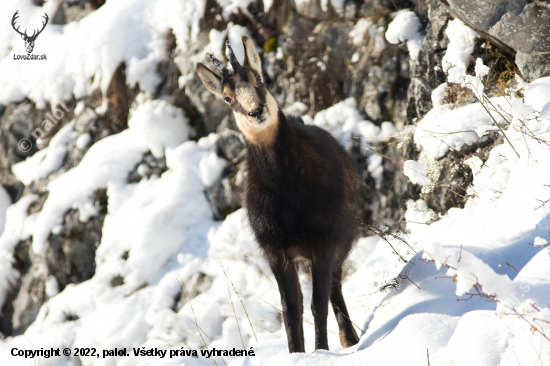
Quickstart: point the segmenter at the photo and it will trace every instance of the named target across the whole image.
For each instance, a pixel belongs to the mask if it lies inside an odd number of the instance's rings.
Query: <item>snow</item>
[[[89,133],[85,133],[81,135],[76,139],[76,145],[78,149],[82,150],[89,146],[92,141],[92,138]]]
[[[47,54],[47,60],[34,62],[31,69],[25,67],[27,63],[14,60],[13,55],[24,53],[23,42],[7,19],[3,22],[0,40],[0,81],[4,86],[0,92],[0,103],[7,104],[27,96],[43,109],[46,101],[56,104],[73,96],[78,100],[98,87],[105,96],[112,75],[122,61],[126,64],[126,78],[130,85],[140,84],[140,89],[152,94],[160,80],[156,73],[156,66],[164,57],[164,33],[172,29],[176,37],[178,50],[184,55],[198,36],[200,19],[206,6],[204,1],[190,0],[175,2],[168,0],[147,1],[143,0],[128,1],[111,1],[77,22],[73,22],[64,26],[55,25],[50,22],[37,41],[34,54]],[[0,3],[0,13],[11,15],[18,9],[21,16],[18,20],[22,27],[32,24],[39,24],[44,12],[52,15],[57,6],[55,1],[47,2],[44,8],[33,6],[27,0]]]
[[[366,18],[362,18],[357,21],[357,22],[352,29],[349,34],[349,36],[352,42],[355,46],[359,46],[362,44],[364,37],[365,34],[373,24],[371,19]]]
[[[46,177],[57,170],[63,165],[67,152],[67,145],[71,142],[75,140],[77,134],[74,130],[74,121],[71,121],[57,132],[50,142],[47,148],[41,150],[25,160],[12,166],[12,171],[19,181],[23,182],[25,185],[29,185],[32,181]]]
[[[534,243],[532,243],[536,246],[543,246],[543,247],[547,245],[548,243],[548,241],[547,240],[540,237],[535,237],[534,239]]]
[[[475,96],[480,100],[484,100],[484,90],[485,88],[481,78],[485,77],[489,72],[490,68],[483,64],[483,61],[479,58],[477,58],[475,66],[475,76],[467,75],[466,72],[466,68],[465,64],[460,61],[457,66],[452,68],[448,70],[448,81],[461,84],[461,86],[466,87],[473,91]]]
[[[500,131],[495,122],[500,125],[507,125],[507,119],[512,120],[512,113],[517,113],[521,120],[515,119],[517,124],[535,111],[532,107],[518,100],[507,97],[489,98],[483,103],[475,103],[454,109],[447,105],[434,108],[420,121],[414,135],[414,142],[420,146],[429,158],[438,159],[446,155],[449,150],[461,150],[464,146],[482,143],[485,136],[489,131]],[[543,126],[535,119],[530,119],[525,122],[540,133],[545,131]],[[511,134],[517,127],[514,123],[506,127]],[[490,110],[490,115],[485,109]]]
[[[503,322],[495,321],[495,317],[493,311],[473,311],[468,313],[461,317],[451,338],[447,346],[447,362],[453,362],[457,365],[492,365],[496,366],[501,364],[501,359],[509,343],[510,331]],[[473,333],[472,329],[479,329]],[[466,348],[470,352],[463,352]]]
[[[14,268],[14,250],[21,240],[31,239],[34,257],[45,256],[50,232],[59,233],[66,210],[77,209],[83,222],[98,214],[91,197],[96,189],[105,189],[109,200],[96,257],[96,273],[90,280],[62,288],[42,265],[48,299],[25,334],[0,340],[1,364],[28,365],[29,359],[8,356],[11,349],[82,347],[103,350],[118,348],[205,349],[203,342],[211,349],[254,348],[255,357],[214,357],[218,365],[360,365],[367,364],[400,365],[517,365],[550,364],[550,343],[542,335],[549,334],[550,210],[548,189],[550,157],[546,137],[550,129],[550,77],[517,84],[525,99],[512,97],[486,98],[481,80],[488,67],[476,60],[475,76],[465,73],[475,34],[456,19],[447,28],[450,44],[444,59],[457,67],[447,68],[448,80],[432,92],[434,108],[417,124],[413,139],[421,151],[420,161],[405,161],[404,173],[418,185],[431,185],[426,168],[432,159],[440,159],[451,150],[481,143],[489,132],[508,137],[485,156],[473,154],[463,162],[471,168],[474,176],[464,207],[436,215],[422,199],[408,201],[405,218],[408,234],[396,234],[383,226],[384,238],[373,236],[359,239],[345,264],[344,297],[360,338],[359,345],[342,350],[334,315],[330,312],[328,322],[330,351],[315,351],[310,280],[301,270],[299,276],[304,296],[305,354],[289,354],[276,282],[252,235],[244,208],[232,213],[222,222],[216,222],[203,192],[221,176],[228,162],[216,155],[217,134],[189,142],[190,125],[186,114],[162,100],[150,100],[157,79],[154,67],[163,56],[162,33],[172,27],[181,53],[193,62],[203,59],[203,52],[191,55],[205,1],[110,1],[80,21],[64,26],[48,25],[36,46],[38,52],[48,53],[48,60],[27,75],[11,60],[22,42],[4,21],[0,26],[0,80],[5,86],[0,93],[0,103],[29,98],[39,104],[81,97],[96,87],[104,91],[116,66],[126,61],[128,81],[145,89],[132,106],[128,129],[91,144],[91,135],[77,136],[72,120],[53,136],[48,147],[12,168],[25,185],[47,177],[47,197],[40,212],[28,214],[38,195],[26,194],[14,204],[0,187],[0,308],[21,274]],[[355,140],[364,146],[406,136],[387,121],[378,126],[362,117],[355,100],[350,98],[303,120],[329,130],[348,150]],[[139,357],[132,356],[104,358],[63,356],[37,359],[41,365],[212,365],[211,359],[179,355],[173,358]],[[413,60],[422,40],[418,18],[412,12],[400,11],[385,34],[394,43],[407,42]],[[445,88],[453,82],[472,88],[481,101],[457,108],[444,104]],[[227,31],[211,30],[206,48],[220,55],[226,35],[234,43],[235,53],[245,28],[232,24]],[[39,21],[42,11],[25,0],[0,4],[3,15],[19,9],[23,26]],[[65,172],[57,171],[72,146],[87,152],[77,166]],[[369,171],[379,184],[383,176],[382,157],[365,148]],[[167,171],[151,177],[142,156],[147,154],[166,159]],[[248,1],[223,0],[224,14],[230,14]],[[136,169],[143,178],[137,183],[127,182],[128,173]],[[188,80],[189,72],[183,69],[180,84]],[[76,116],[86,112],[82,103],[78,105]],[[296,104],[292,110],[305,113],[304,106]],[[364,36],[364,23],[354,36]],[[45,3],[49,12],[57,3]],[[123,279],[117,286],[112,279]]]
[[[401,10],[393,14],[395,15],[394,19],[388,26],[386,33],[386,38],[390,43],[395,44],[402,42],[407,42],[407,46],[411,60],[418,60],[418,56],[424,36],[420,32],[421,25],[417,16],[414,12],[407,10]]]
[[[129,128],[144,137],[147,145],[154,157],[159,158],[164,157],[164,150],[174,149],[187,139],[190,131],[187,120],[184,116],[182,110],[171,105],[165,101],[161,100],[154,100],[150,101],[146,101],[137,108],[129,122]]]
[[[444,95],[448,87],[447,83],[443,83],[440,85],[432,91],[431,96],[432,103],[434,108],[437,108],[443,105],[444,97]]]
[[[442,65],[443,71],[448,71],[450,68],[468,65],[470,61],[470,57],[474,49],[475,39],[479,36],[475,32],[468,27],[459,19],[454,19],[448,23],[445,33],[449,40],[446,53],[442,60]]]
[[[383,157],[378,154],[372,154],[367,158],[368,164],[367,168],[369,172],[376,182],[376,188],[380,188],[383,178],[384,169],[383,168]]]
[[[4,230],[4,228],[6,220],[6,212],[8,208],[11,204],[11,199],[8,193],[1,184],[0,187],[0,236]]]
[[[154,55],[154,46],[160,53],[160,35],[157,35],[156,44],[150,30],[143,26],[145,12],[136,10],[152,5],[148,1],[118,2],[109,3],[107,7],[102,7],[80,21],[69,24],[64,27],[48,24],[35,45],[35,53],[48,55],[47,60],[35,63],[32,69],[25,68],[25,63],[14,60],[12,53],[22,53],[22,41],[13,30],[6,30],[12,37],[9,43],[13,48],[9,55],[0,62],[0,79],[5,86],[0,94],[0,102],[6,104],[27,94],[40,108],[44,106],[46,101],[51,101],[55,104],[74,95],[77,98],[82,98],[90,86],[89,81],[93,76],[95,85],[105,94],[112,75],[120,62],[127,61],[127,76],[129,80],[139,81],[142,87],[152,91],[156,85],[154,65],[159,61],[159,57],[147,59],[147,54]],[[37,7],[20,11],[21,17],[32,18],[41,18],[44,10]],[[137,64],[141,66],[138,75],[133,71]],[[96,27],[100,18],[102,27]],[[17,78],[13,78],[13,74],[21,75]]]
[[[211,152],[206,158],[201,160],[199,167],[200,176],[203,184],[208,187],[212,185],[218,178],[221,174],[223,170],[228,164],[226,160],[217,156],[216,152]]]
[[[380,127],[365,119],[358,111],[356,102],[353,98],[349,98],[317,113],[312,121],[305,119],[306,124],[314,124],[332,133],[339,141],[343,146],[349,149],[354,141],[366,143],[397,136],[399,132],[391,122],[383,122]]]
[[[232,13],[237,13],[241,12],[252,18],[253,16],[248,10],[249,5],[255,2],[254,0],[216,0],[217,2],[223,9],[222,13],[224,18],[227,20]],[[271,5],[273,0],[263,0],[264,6],[264,11],[267,12]]]
[[[548,88],[549,80],[547,77],[538,79],[527,85],[525,99],[525,103],[532,106],[535,110],[539,111],[542,117],[550,117],[550,92]]]
[[[411,160],[407,160],[404,164],[404,174],[410,179],[412,183],[416,184],[425,185],[429,185],[433,184],[431,180],[428,176],[428,173],[424,165],[418,162]]]
[[[48,297],[52,297],[58,294],[59,292],[59,286],[57,281],[55,277],[53,276],[52,276],[46,280],[45,283],[45,292]]]
[[[467,298],[480,289],[485,296],[490,296],[498,302],[491,312],[469,313],[462,317],[442,359],[460,364],[501,364],[518,360],[519,364],[549,363],[550,345],[537,330],[548,331],[547,322],[550,318],[550,311],[547,307],[548,297],[547,282],[549,265],[546,247],[548,234],[550,207],[541,203],[549,193],[545,190],[548,177],[545,167],[550,161],[545,141],[536,138],[535,134],[543,134],[550,129],[550,121],[540,117],[536,109],[546,106],[546,102],[540,98],[540,85],[550,86],[550,78],[544,78],[527,85],[525,103],[516,98],[502,97],[489,100],[507,120],[497,119],[503,126],[507,141],[493,148],[485,162],[474,156],[464,162],[473,168],[474,180],[468,191],[470,198],[463,209],[453,208],[438,221],[428,225],[417,225],[411,232],[411,238],[424,248],[423,259],[435,261],[436,266],[445,268],[446,275],[456,283],[456,295]],[[489,123],[487,111],[482,117],[482,106],[478,103],[447,112],[438,118],[445,121],[446,131],[455,131],[466,128],[458,124],[466,122],[471,129],[473,111]],[[441,157],[442,143],[428,143],[429,136],[425,135],[420,144],[423,150],[432,158]],[[413,221],[414,209],[411,205],[407,214],[407,221]],[[478,63],[477,78],[484,73],[483,65]],[[456,140],[446,140],[451,147],[460,148]],[[471,350],[468,358],[462,354],[465,348]],[[519,275],[507,265],[509,263],[519,270]],[[536,352],[531,352],[533,343],[539,345]],[[424,119],[417,130],[426,129]],[[528,100],[537,106],[529,105]]]
[[[184,247],[188,253],[200,253],[204,228],[210,220],[211,214],[202,191],[203,185],[194,168],[201,163],[205,151],[211,150],[212,141],[202,141],[202,145],[191,142],[183,144],[167,155],[167,164],[170,170],[159,178],[144,179],[135,185],[122,185],[118,182],[107,183],[108,197],[116,201],[105,220],[102,241],[96,252],[97,267],[95,275],[107,282],[118,275],[124,278],[125,286],[132,290],[145,283],[152,283],[158,280],[158,272]],[[129,254],[126,260],[120,258],[126,250]],[[151,245],[158,249],[152,252]]]
[[[263,0],[264,8],[264,12],[267,13],[270,9],[272,5],[274,0]]]
[[[252,35],[247,28],[239,25],[235,25],[232,23],[228,23],[228,39],[230,42],[235,55],[238,61],[242,64],[244,61],[245,54],[244,53],[244,48],[242,40],[242,36],[247,36],[252,39]],[[225,46],[224,49],[225,52]]]
[[[77,208],[80,212],[80,220],[84,222],[96,214],[96,209],[90,197],[97,188],[108,188],[111,183],[115,187],[125,184],[127,175],[142,158],[143,154],[151,149],[151,153],[157,157],[162,157],[164,147],[168,151],[174,148],[187,139],[187,135],[189,128],[181,111],[163,101],[143,101],[134,112],[129,121],[129,129],[118,134],[107,137],[92,145],[78,166],[52,180],[48,185],[49,194],[41,211],[36,214],[36,224],[32,227],[33,243],[33,248],[36,253],[43,253],[45,242],[52,229],[63,222],[63,213],[70,208]]]
[[[31,220],[27,215],[28,206],[38,199],[38,195],[26,195],[17,202],[8,207],[6,213],[6,219],[4,229],[0,239],[0,309],[3,307],[7,293],[11,287],[15,285],[20,276],[19,272],[13,266],[15,260],[12,251],[20,240],[29,238],[28,228]]]
[[[137,169],[137,173],[141,176],[144,177],[150,174],[150,167],[146,164],[143,163],[139,165]]]
[[[426,203],[423,199],[418,199],[417,201],[409,200],[407,202],[407,209],[405,217],[407,224],[407,230],[414,231],[417,226],[423,226],[437,220],[438,216],[430,209],[428,207]]]

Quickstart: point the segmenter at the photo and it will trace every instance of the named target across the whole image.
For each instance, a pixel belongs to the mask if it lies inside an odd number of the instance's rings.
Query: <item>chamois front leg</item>
[[[328,350],[327,324],[328,312],[328,306],[330,290],[332,269],[333,256],[327,253],[314,259],[311,264],[312,282],[312,298],[311,309],[314,317],[315,329],[315,349],[323,349]]]
[[[305,352],[303,328],[303,301],[296,267],[295,263],[290,260],[283,260],[283,258],[278,258],[270,261],[270,265],[276,279],[279,289],[285,327],[287,335],[288,345],[290,353],[301,352]]]

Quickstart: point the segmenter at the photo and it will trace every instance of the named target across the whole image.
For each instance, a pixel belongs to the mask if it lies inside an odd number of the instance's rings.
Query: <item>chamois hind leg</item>
[[[314,317],[315,329],[315,349],[323,349],[328,350],[327,324],[328,310],[328,304],[329,298],[331,277],[333,256],[329,254],[325,254],[313,259],[311,265],[312,285],[313,289],[312,296],[311,309]]]
[[[358,343],[359,339],[352,323],[343,297],[341,284],[342,274],[342,263],[333,270],[330,299],[335,316],[338,324],[340,341],[343,348],[348,348]]]
[[[296,266],[291,260],[278,260],[274,261],[270,261],[270,265],[277,282],[279,289],[283,314],[283,318],[287,335],[288,345],[290,353],[301,352],[305,352],[303,329],[303,306],[302,293],[300,287]]]
[[[300,320],[298,324],[299,328],[299,339],[301,340],[302,344],[304,347],[304,353],[305,351],[305,342],[303,324],[303,314],[304,310],[303,301],[303,296],[299,282],[298,281],[299,300],[298,300],[300,316]],[[298,267],[296,263],[295,266],[297,273],[298,271]]]

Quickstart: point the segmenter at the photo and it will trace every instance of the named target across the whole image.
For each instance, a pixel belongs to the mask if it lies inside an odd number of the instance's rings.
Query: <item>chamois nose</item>
[[[259,107],[249,112],[248,115],[252,117],[256,117],[256,118],[260,116],[262,112],[263,108],[262,106]]]

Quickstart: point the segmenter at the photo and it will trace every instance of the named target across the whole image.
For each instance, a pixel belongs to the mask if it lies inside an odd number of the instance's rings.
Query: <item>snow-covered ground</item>
[[[79,22],[61,27],[49,25],[37,43],[37,54],[59,49],[30,74],[11,54],[22,51],[22,42],[3,21],[0,39],[0,103],[29,98],[39,106],[81,96],[96,87],[105,91],[118,62],[126,60],[128,81],[139,82],[143,90],[130,114],[129,129],[93,144],[78,166],[50,180],[48,197],[41,211],[27,217],[27,207],[38,197],[29,195],[10,206],[9,198],[0,187],[0,306],[19,273],[12,268],[12,250],[20,240],[32,237],[35,255],[43,254],[48,234],[60,229],[66,209],[77,208],[83,222],[97,214],[89,195],[98,188],[106,188],[109,202],[100,245],[96,253],[96,273],[92,279],[57,292],[54,277],[47,283],[48,300],[42,307],[35,322],[21,335],[0,341],[0,364],[83,365],[212,365],[212,359],[201,356],[200,349],[253,349],[254,357],[214,357],[216,364],[253,365],[550,365],[550,255],[550,205],[544,202],[550,198],[550,136],[550,77],[522,83],[506,97],[485,99],[481,82],[485,66],[478,62],[475,76],[465,74],[465,46],[477,35],[459,21],[453,21],[447,57],[449,81],[471,87],[483,102],[454,109],[440,101],[444,85],[433,92],[434,108],[417,126],[413,138],[422,151],[420,161],[407,161],[405,173],[422,187],[432,184],[425,166],[453,149],[477,143],[499,123],[505,136],[504,143],[494,147],[485,163],[475,156],[466,161],[475,175],[466,205],[439,216],[428,210],[424,201],[409,202],[406,216],[410,233],[397,238],[362,237],[348,259],[344,296],[360,337],[359,345],[343,350],[340,345],[335,317],[329,314],[329,351],[314,351],[313,316],[305,305],[306,354],[288,354],[286,335],[282,327],[279,294],[273,277],[252,237],[243,208],[216,223],[202,190],[216,180],[227,163],[215,154],[216,134],[190,142],[188,120],[182,111],[146,93],[156,86],[155,64],[161,59],[162,31],[174,27],[179,50],[185,52],[195,36],[204,5],[193,0],[179,2],[174,11],[171,1],[111,1]],[[410,133],[396,130],[389,122],[379,127],[362,118],[353,99],[348,99],[306,120],[328,129],[347,146],[351,137],[361,138],[364,144]],[[86,146],[89,142],[74,129],[85,108],[51,140],[49,147],[13,167],[13,171],[24,184],[47,176],[59,168],[69,146]],[[414,60],[422,39],[415,14],[400,11],[389,29],[389,42],[406,41]],[[167,172],[129,184],[125,177],[149,150],[156,157],[166,156]],[[55,348],[96,348],[98,356],[59,356],[31,360],[11,355],[11,349],[32,350]],[[5,18],[18,9],[30,19],[39,19],[42,13],[27,0],[0,4]],[[180,297],[185,298],[199,278],[207,278],[204,291],[177,310]],[[162,360],[155,356],[134,356],[134,349],[169,351]],[[379,156],[369,157],[369,171],[381,179]],[[130,356],[102,357],[104,350],[127,348]],[[312,299],[309,279],[300,274],[306,304]],[[397,277],[398,287],[382,292],[378,289]],[[239,1],[219,1],[230,13]],[[125,278],[121,286],[111,287],[111,280],[118,276]],[[185,350],[199,350],[199,357],[185,354]],[[211,45],[221,34],[211,33]]]

